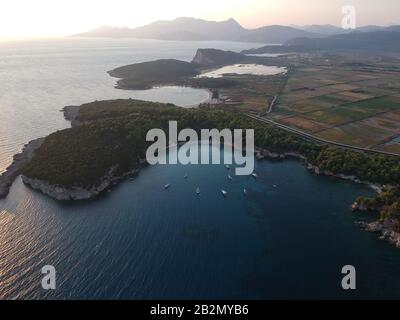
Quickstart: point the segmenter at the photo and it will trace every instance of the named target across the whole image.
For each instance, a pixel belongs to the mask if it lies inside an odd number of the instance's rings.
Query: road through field
[[[258,121],[265,123],[274,125],[284,130],[305,138],[312,140],[319,143],[328,144],[343,148],[348,149],[355,151],[386,155],[400,157],[400,155],[398,154],[384,151],[374,150],[366,148],[349,145],[336,142],[327,140],[299,130],[279,123],[273,120],[257,115],[246,113],[246,116]]]

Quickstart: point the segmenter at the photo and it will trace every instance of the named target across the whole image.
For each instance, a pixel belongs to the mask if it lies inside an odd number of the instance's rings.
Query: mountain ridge
[[[254,29],[247,29],[240,25],[235,19],[231,18],[227,20],[218,22],[186,17],[181,17],[174,20],[159,20],[149,24],[132,29],[125,27],[124,28],[104,26],[98,28],[87,32],[73,35],[83,37],[101,37],[124,38],[154,39],[161,40],[211,41],[216,40],[223,41],[258,42],[265,43],[282,43],[293,38],[300,37],[307,37],[314,38],[322,36],[322,35],[307,31],[297,29],[292,27],[275,25],[262,27]]]
[[[288,26],[280,25],[269,25],[251,29],[245,28],[233,18],[222,21],[211,21],[187,17],[180,17],[173,20],[159,20],[146,25],[134,28],[120,27],[102,26],[87,32],[76,34],[71,36],[86,37],[128,38],[167,40],[198,41],[232,41],[277,44],[281,44],[296,38],[320,38],[343,34],[349,34],[356,31],[361,32],[384,31],[400,31],[400,25],[386,26],[369,25],[360,27],[354,30],[346,30],[338,26],[328,24],[322,25],[315,24],[302,26],[292,25]]]
[[[334,35],[322,38],[313,38],[302,37],[292,39],[279,46],[272,46],[268,45],[255,49],[244,50],[240,53],[247,54],[282,53],[306,52],[319,51],[339,51],[343,50],[348,51],[384,52],[400,52],[400,32],[395,28],[396,31],[378,31],[366,32],[356,31],[345,34]]]

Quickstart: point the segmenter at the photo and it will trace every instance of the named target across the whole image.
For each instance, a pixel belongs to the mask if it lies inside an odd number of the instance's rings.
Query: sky
[[[346,5],[353,5],[356,9],[358,26],[373,24],[385,25],[400,24],[400,0],[247,0],[100,0],[0,0],[0,39],[62,36],[87,31],[105,25],[124,27],[134,27],[147,24],[157,20],[169,20],[184,16],[220,21],[233,17],[246,28],[254,28],[266,25],[279,24],[284,25],[329,24],[340,25],[343,17],[341,8]]]

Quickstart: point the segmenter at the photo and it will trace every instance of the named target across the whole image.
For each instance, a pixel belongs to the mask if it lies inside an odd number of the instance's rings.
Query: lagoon
[[[198,76],[200,78],[208,77],[209,78],[220,78],[226,75],[257,75],[268,76],[280,74],[287,72],[287,70],[285,67],[269,66],[254,64],[235,64],[233,65],[225,66],[221,68],[203,73]]]

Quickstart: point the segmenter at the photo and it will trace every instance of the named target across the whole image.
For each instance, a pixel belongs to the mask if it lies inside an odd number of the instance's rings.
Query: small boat
[[[201,188],[197,187],[196,192],[197,195],[200,195],[200,189]]]
[[[247,195],[248,193],[247,189],[245,187],[243,190],[244,195]]]
[[[171,185],[170,184],[166,184],[165,186],[164,184],[164,189],[169,189]]]
[[[226,169],[229,170],[230,170],[230,166],[229,165],[225,165]]]
[[[221,190],[222,195],[225,197],[227,197],[228,193],[227,191],[223,190]]]
[[[277,188],[277,185],[273,185],[273,188]]]
[[[228,175],[228,179],[232,181],[233,179],[231,175]]]
[[[133,181],[134,181],[134,178],[132,177],[128,180]]]
[[[259,176],[255,173],[252,173],[252,175],[255,179],[256,178]]]
[[[186,174],[185,173],[184,179],[188,179],[188,175]]]

